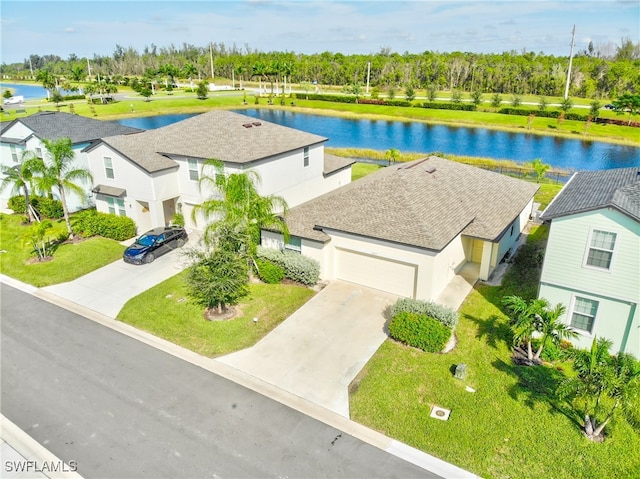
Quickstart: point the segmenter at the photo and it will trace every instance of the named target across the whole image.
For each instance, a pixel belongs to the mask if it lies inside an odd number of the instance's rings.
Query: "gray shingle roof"
[[[173,156],[206,159],[214,158],[229,163],[247,163],[326,141],[327,138],[293,129],[225,110],[213,110],[161,128],[144,132],[131,136],[117,136],[108,138],[103,141],[111,146],[147,171],[151,172],[176,166],[175,162],[168,157]]]
[[[325,153],[324,156],[323,174],[327,175],[340,170],[349,166],[355,163],[355,160],[353,159],[341,157]]]
[[[94,141],[102,137],[140,132],[140,129],[124,126],[112,121],[103,121],[63,112],[42,111],[29,116],[17,119],[3,129],[3,133],[15,122],[21,122],[34,132],[37,137],[41,139],[57,140],[66,137],[70,138],[73,144]]]
[[[630,167],[596,171],[584,171],[575,173],[561,191],[546,209],[541,217],[544,220],[549,220],[554,218],[593,210],[608,207],[613,207],[640,221],[640,167]]]
[[[493,241],[497,239],[526,206],[538,189],[538,185],[437,157],[431,157],[409,163],[390,166],[322,196],[291,209],[286,218],[291,235],[327,242],[330,238],[321,229],[332,229],[438,251],[442,249],[460,233],[470,236]]]

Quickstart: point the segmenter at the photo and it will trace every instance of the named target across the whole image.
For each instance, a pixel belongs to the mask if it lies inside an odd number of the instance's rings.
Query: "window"
[[[197,160],[193,159],[187,159],[189,174],[189,179],[193,181],[198,181],[199,179],[198,166]]]
[[[109,213],[116,214],[116,208],[119,216],[126,216],[124,201],[122,198],[107,197],[107,201]]]
[[[41,159],[43,158],[42,149],[38,147],[35,148],[35,153],[36,157]]]
[[[616,233],[597,230],[593,230],[591,235],[590,242],[585,263],[586,265],[604,269],[610,269],[611,265],[616,238]]]
[[[514,232],[515,226],[516,225],[512,224],[510,230],[510,236],[513,236]]]
[[[16,164],[19,160],[19,159],[16,148],[14,145],[10,145],[10,150],[12,158],[12,159]]]
[[[286,251],[287,250],[296,252],[301,253],[301,239],[300,237],[290,236],[288,242],[285,246]]]
[[[571,317],[571,326],[574,328],[591,333],[596,315],[598,306],[598,302],[587,298],[576,297],[575,300],[573,310]]]
[[[114,171],[112,161],[113,160],[109,157],[104,157],[103,160],[104,160],[105,172],[106,178],[110,179],[114,179]]]
[[[304,167],[308,167],[309,165],[309,147],[304,147],[303,153],[304,159]]]

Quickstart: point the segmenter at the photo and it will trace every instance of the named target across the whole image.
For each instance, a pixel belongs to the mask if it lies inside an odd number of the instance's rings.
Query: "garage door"
[[[335,263],[336,278],[405,297],[413,298],[415,294],[416,271],[417,266],[383,257],[370,255],[343,249],[336,249]]]

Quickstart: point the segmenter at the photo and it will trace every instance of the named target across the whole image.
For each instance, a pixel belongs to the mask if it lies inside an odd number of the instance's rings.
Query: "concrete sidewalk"
[[[0,414],[0,456],[2,464],[0,474],[1,478],[30,479],[81,479],[80,475],[75,471],[76,467],[75,463],[66,464],[32,438],[4,416]]]

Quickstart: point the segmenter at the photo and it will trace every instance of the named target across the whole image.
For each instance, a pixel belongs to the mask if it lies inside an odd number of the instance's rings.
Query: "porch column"
[[[491,260],[493,249],[493,243],[484,240],[483,244],[482,259],[481,258],[479,278],[481,280],[487,280],[491,272],[490,270]]]

